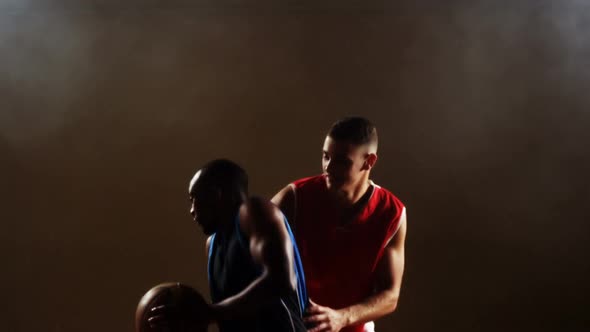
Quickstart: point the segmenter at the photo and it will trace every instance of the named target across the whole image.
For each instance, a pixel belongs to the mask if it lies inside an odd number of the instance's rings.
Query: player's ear
[[[212,196],[214,200],[217,204],[223,204],[222,201],[228,199],[227,194],[228,193],[224,193],[221,188],[217,186],[213,186],[211,189],[212,193]]]
[[[220,187],[216,186],[214,189],[214,196],[219,205],[224,206],[227,204],[233,205],[240,201],[240,197],[239,193],[235,192],[236,191],[226,189],[224,190]]]
[[[376,163],[378,158],[376,154],[374,153],[368,153],[365,158],[365,161],[363,166],[363,170],[371,170],[374,166]]]

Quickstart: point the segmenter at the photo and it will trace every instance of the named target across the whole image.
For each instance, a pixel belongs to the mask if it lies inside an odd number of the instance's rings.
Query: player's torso
[[[211,249],[208,266],[210,278],[209,282],[210,286],[211,295],[213,302],[217,302],[234,295],[241,291],[260,275],[259,268],[253,263],[252,259],[239,240],[237,236],[233,234],[216,234]]]
[[[382,254],[384,246],[392,232],[391,228],[396,227],[395,222],[398,207],[386,191],[378,186],[374,186],[367,202],[353,217],[345,216],[331,203],[321,177],[307,179],[308,183],[296,182],[296,197],[295,232],[305,271],[309,295],[311,299],[321,304],[338,308],[355,303],[365,298],[372,292],[374,271],[377,263]]]
[[[217,303],[242,291],[263,273],[261,267],[254,262],[248,251],[249,246],[237,228],[232,232],[214,235],[209,250],[209,261],[208,266],[210,293],[213,303]],[[305,331],[299,312],[299,305],[297,301],[297,294],[293,292],[287,296],[273,298],[256,316],[250,319],[219,322],[220,332],[266,332],[275,331],[279,332],[288,331],[300,332]]]

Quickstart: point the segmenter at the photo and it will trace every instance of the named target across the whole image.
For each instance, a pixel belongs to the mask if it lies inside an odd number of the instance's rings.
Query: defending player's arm
[[[278,208],[269,202],[254,198],[249,201],[246,212],[241,211],[240,224],[249,241],[249,250],[254,261],[262,267],[262,274],[241,292],[218,303],[212,305],[214,320],[222,320],[248,316],[254,313],[258,310],[272,298],[276,298],[277,294],[286,293],[296,288],[296,280],[293,268],[293,251],[289,236],[284,224],[281,213]]]
[[[400,218],[400,228],[391,240],[386,247],[383,255],[379,262],[376,272],[376,285],[377,289],[375,293],[361,302],[338,310],[333,309],[312,303],[312,305],[308,311],[309,315],[306,319],[306,322],[312,323],[314,327],[308,332],[315,332],[338,331],[344,327],[377,319],[387,314],[392,312],[396,309],[400,292],[404,267],[404,248],[407,224],[405,210]]]

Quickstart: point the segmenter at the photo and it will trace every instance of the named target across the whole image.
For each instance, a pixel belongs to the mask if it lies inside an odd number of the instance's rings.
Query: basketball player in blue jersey
[[[287,221],[278,208],[267,200],[248,196],[248,182],[246,173],[240,166],[230,160],[218,159],[208,163],[194,175],[189,185],[190,213],[195,221],[209,237],[207,243],[209,285],[212,302],[208,313],[194,312],[186,317],[174,319],[205,320],[218,324],[220,332],[306,332],[302,317],[308,301],[299,253]],[[151,322],[157,327],[159,321],[165,321],[166,308],[155,308]]]

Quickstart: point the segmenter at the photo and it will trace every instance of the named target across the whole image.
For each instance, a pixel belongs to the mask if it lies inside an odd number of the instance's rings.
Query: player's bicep
[[[383,254],[377,268],[377,289],[384,289],[391,290],[398,294],[401,288],[402,278],[404,270],[405,260],[405,240],[407,229],[407,223],[405,209],[400,218],[400,225],[397,231],[386,246]]]
[[[247,220],[249,224],[250,252],[254,261],[262,266],[267,274],[280,283],[291,283],[291,281],[293,255],[291,242],[283,221],[281,212],[272,204],[254,202],[252,209],[252,213]]]
[[[259,263],[272,269],[279,267],[288,259],[289,252],[287,244],[288,244],[288,236],[282,224],[282,220],[278,218],[280,213],[279,211],[275,211],[278,213],[266,218],[266,220],[259,220],[264,225],[258,225],[258,227],[254,228],[251,238],[251,253],[254,259]]]
[[[283,213],[287,218],[287,220],[291,223],[292,227],[294,222],[295,216],[295,204],[296,206],[295,188],[293,184],[289,184],[276,194],[270,201],[275,204]]]
[[[268,227],[251,242],[251,252],[253,257],[264,269],[266,276],[270,279],[272,284],[279,290],[295,289],[296,283],[295,275],[293,269],[293,250],[283,224],[282,228],[273,221],[273,225]]]

